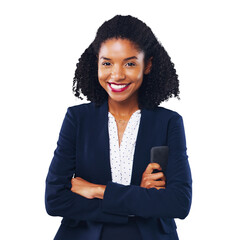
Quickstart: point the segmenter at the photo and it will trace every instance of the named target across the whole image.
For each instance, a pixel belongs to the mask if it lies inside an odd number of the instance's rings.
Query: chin
[[[120,103],[128,102],[130,99],[126,98],[122,98],[112,97],[109,96],[110,99],[111,97],[111,101],[117,102]]]

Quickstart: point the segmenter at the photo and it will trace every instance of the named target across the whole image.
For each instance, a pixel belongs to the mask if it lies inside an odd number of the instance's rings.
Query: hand
[[[91,199],[95,198],[99,198],[103,199],[103,197],[106,186],[97,184],[94,184],[87,181],[80,177],[75,177],[77,178],[72,178],[71,182],[72,186],[71,191],[80,195],[86,198]]]
[[[142,175],[141,185],[140,186],[148,189],[151,188],[155,188],[159,190],[160,189],[165,189],[166,182],[165,174],[164,176],[163,172],[153,173],[152,175],[152,173],[154,169],[162,170],[161,166],[157,163],[149,163],[146,169]],[[157,181],[157,179],[160,179],[160,181]]]

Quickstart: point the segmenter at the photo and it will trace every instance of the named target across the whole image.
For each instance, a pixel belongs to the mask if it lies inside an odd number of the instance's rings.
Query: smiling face
[[[145,68],[144,63],[144,52],[137,49],[132,42],[126,39],[117,39],[109,39],[102,44],[99,51],[98,58],[98,79],[100,84],[105,90],[108,94],[111,101],[122,102],[126,102],[137,101],[138,90],[142,83],[144,74],[149,74],[151,66],[151,62],[149,62]]]

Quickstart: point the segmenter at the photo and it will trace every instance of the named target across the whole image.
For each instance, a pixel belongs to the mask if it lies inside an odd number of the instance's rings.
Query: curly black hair
[[[95,39],[84,52],[79,59],[73,80],[73,85],[72,89],[75,96],[82,100],[84,99],[80,96],[80,92],[87,97],[87,100],[94,102],[96,106],[100,106],[108,97],[108,94],[98,81],[98,61],[97,57],[102,43],[109,39],[118,38],[130,40],[136,48],[144,52],[144,63],[145,65],[152,56],[152,67],[150,73],[146,75],[144,75],[142,84],[139,89],[138,96],[138,103],[140,109],[144,108],[151,109],[155,108],[162,102],[169,99],[173,95],[179,99],[179,83],[178,76],[170,57],[162,45],[157,39],[150,28],[143,22],[137,18],[130,15],[125,16],[117,15],[102,24],[97,31]]]

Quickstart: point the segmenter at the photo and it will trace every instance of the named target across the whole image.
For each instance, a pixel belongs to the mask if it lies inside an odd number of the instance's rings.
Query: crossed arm
[[[106,187],[106,185],[94,184],[87,181],[80,177],[75,177],[77,178],[72,178],[71,183],[72,184],[71,191],[76,193],[86,198],[91,199],[96,198],[103,199]],[[163,173],[164,172],[152,173],[154,169],[161,170],[161,166],[157,163],[149,163],[145,171],[142,176],[141,187],[149,188],[164,189],[165,189],[165,181],[166,179]]]
[[[76,146],[75,142],[76,136],[76,117],[72,108],[68,108],[61,128],[57,145],[49,170],[46,180],[46,184],[45,203],[48,214],[55,216],[60,216],[81,221],[91,220],[105,222],[126,223],[128,220],[128,216],[133,214],[145,218],[152,217],[185,218],[190,210],[191,200],[191,185],[192,183],[190,170],[186,153],[185,137],[182,118],[179,114],[175,116],[169,121],[168,134],[169,158],[166,173],[167,184],[164,190],[165,180],[164,176],[159,173],[151,174],[153,168],[157,169],[160,166],[148,166],[142,176],[142,181],[141,186],[132,185],[128,186],[108,181],[107,185],[101,185],[90,183],[81,178],[72,179],[75,169],[75,158]],[[161,182],[162,186],[156,184],[156,182]],[[155,181],[160,178],[164,181]],[[156,189],[160,187],[164,189]]]

